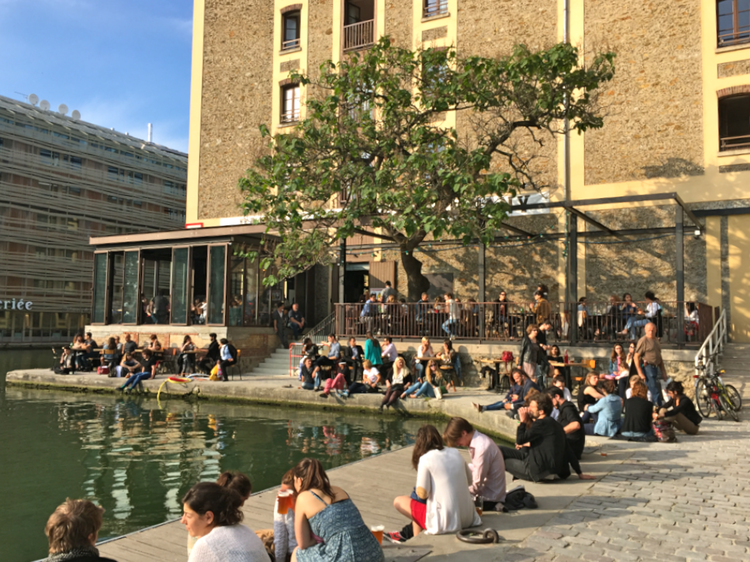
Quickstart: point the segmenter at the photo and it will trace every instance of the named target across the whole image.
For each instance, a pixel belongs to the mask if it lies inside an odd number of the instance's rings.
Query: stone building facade
[[[565,28],[570,41],[581,48],[584,58],[607,49],[616,51],[616,76],[602,96],[605,127],[570,137],[569,184],[565,184],[565,157],[562,138],[548,139],[538,151],[541,175],[551,202],[674,192],[697,214],[704,226],[698,237],[690,229],[685,236],[685,299],[724,308],[728,313],[734,339],[750,341],[750,236],[750,206],[745,186],[750,176],[750,29],[743,29],[733,14],[738,2],[685,0],[655,3],[601,0],[516,0],[493,3],[465,0],[195,0],[193,71],[187,222],[210,226],[243,224],[237,180],[265,148],[257,127],[266,123],[273,133],[292,123],[282,119],[290,69],[314,73],[324,60],[338,61],[352,45],[352,24],[373,40],[388,34],[397,45],[411,48],[454,45],[461,55],[504,56],[518,42],[538,49],[562,40]],[[588,296],[590,303],[630,291],[638,301],[646,290],[652,290],[664,301],[676,300],[675,236],[642,234],[626,241],[601,238],[579,240],[578,296]],[[552,301],[566,298],[565,257],[569,251],[563,239],[538,237],[530,241],[506,231],[486,250],[485,297],[493,300],[503,288],[510,299],[527,300],[538,283],[548,284]],[[450,279],[455,293],[463,300],[479,295],[477,247],[423,247],[424,272]],[[674,205],[636,203],[590,209],[590,215],[611,228],[649,229],[674,225]],[[393,251],[358,251],[350,245],[349,261],[360,270],[392,271],[397,288],[406,289],[405,275]],[[532,233],[564,232],[569,217],[554,210],[548,214],[513,218],[508,222]],[[323,309],[335,300],[338,271],[319,272],[315,282],[329,281]],[[445,123],[465,135],[468,124],[448,113]],[[296,120],[305,118],[304,98],[313,93],[302,91]]]

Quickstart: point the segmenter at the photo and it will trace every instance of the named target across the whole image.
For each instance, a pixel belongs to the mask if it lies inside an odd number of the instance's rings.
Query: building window
[[[424,4],[423,17],[426,18],[432,17],[440,15],[444,15],[448,14],[448,0],[424,0]]]
[[[750,0],[717,0],[717,43],[719,47],[735,45],[750,42]]]
[[[739,95],[719,99],[720,151],[750,147],[750,95]]]
[[[368,47],[374,43],[374,33],[375,29],[374,25],[375,5],[374,0],[346,0],[344,7],[343,46],[344,51],[354,50]]]
[[[282,50],[294,49],[300,47],[300,11],[290,11],[282,15],[283,26],[282,35]]]
[[[297,83],[292,85],[284,86],[281,91],[282,95],[281,114],[281,123],[291,123],[299,121],[300,115],[300,87]]]

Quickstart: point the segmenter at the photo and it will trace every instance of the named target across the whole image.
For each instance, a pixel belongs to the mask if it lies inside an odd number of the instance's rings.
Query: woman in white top
[[[404,358],[399,355],[393,365],[393,375],[391,381],[386,380],[386,392],[380,407],[380,412],[385,407],[390,408],[399,398],[404,391],[405,385],[411,383],[411,375],[406,366]]]
[[[237,492],[213,482],[201,482],[192,487],[183,498],[183,516],[181,520],[190,535],[198,539],[191,552],[188,562],[271,562],[260,538],[251,530],[241,523],[243,516],[240,506],[243,500]]]
[[[480,525],[481,521],[469,492],[469,487],[472,482],[472,474],[467,464],[457,449],[444,446],[442,438],[437,429],[431,425],[425,425],[418,430],[412,457],[413,467],[417,470],[416,495],[397,497],[394,501],[394,507],[402,514],[412,520],[402,530],[388,533],[388,538],[394,542],[403,542],[423,531],[429,534],[441,534],[454,533],[466,528]]]
[[[417,357],[433,357],[435,354],[433,349],[432,349],[430,340],[426,337],[423,337],[420,345],[417,351]],[[425,363],[416,359],[415,364],[415,368],[416,374],[418,379],[422,379],[424,375]]]

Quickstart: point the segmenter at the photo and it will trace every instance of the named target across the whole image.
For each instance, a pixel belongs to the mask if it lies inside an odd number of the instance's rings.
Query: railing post
[[[675,214],[675,243],[676,287],[677,310],[675,311],[677,322],[677,341],[679,349],[684,347],[685,340],[684,319],[684,268],[684,235],[683,210],[681,206],[677,204]]]

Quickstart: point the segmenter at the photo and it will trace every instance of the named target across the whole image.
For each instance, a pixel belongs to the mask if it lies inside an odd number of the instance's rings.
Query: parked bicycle
[[[705,363],[696,368],[702,372],[695,375],[695,392],[696,404],[701,415],[706,418],[715,413],[718,420],[722,420],[727,413],[731,417],[739,423],[739,412],[742,405],[741,396],[735,387],[730,384],[724,384],[721,375],[725,373],[723,369],[718,372],[709,371]]]

